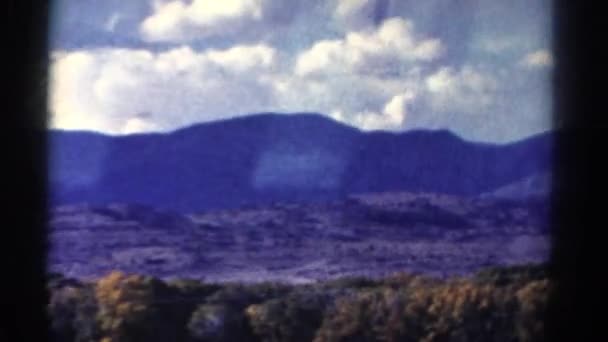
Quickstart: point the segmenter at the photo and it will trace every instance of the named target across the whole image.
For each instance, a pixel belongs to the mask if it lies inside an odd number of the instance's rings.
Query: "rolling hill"
[[[551,170],[553,133],[545,133],[517,142],[502,145],[468,142],[445,130],[420,130],[401,133],[363,132],[317,114],[306,113],[289,115],[266,113],[222,121],[200,124],[165,134],[139,134],[123,136],[109,136],[91,132],[50,131],[50,180],[51,204],[58,205],[77,203],[104,204],[119,202],[140,204],[185,212],[264,205],[275,202],[313,202],[342,199],[351,194],[393,191],[428,192],[464,196],[477,196]]]

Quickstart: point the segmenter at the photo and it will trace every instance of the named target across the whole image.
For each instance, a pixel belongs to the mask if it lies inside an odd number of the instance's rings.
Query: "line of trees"
[[[403,341],[534,341],[542,340],[544,312],[553,287],[541,264],[515,267],[487,269],[472,277],[443,280],[401,273],[380,280],[352,277],[305,285],[290,285],[277,283],[245,284],[209,284],[193,280],[163,281],[152,277],[113,272],[95,282],[80,282],[55,275],[49,280],[50,300],[48,307],[55,341],[151,342],[160,341],[324,342]]]

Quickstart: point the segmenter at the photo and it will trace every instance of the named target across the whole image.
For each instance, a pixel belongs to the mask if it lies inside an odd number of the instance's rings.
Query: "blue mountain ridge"
[[[339,123],[319,114],[309,113],[288,114],[262,113],[220,121],[199,124],[167,133],[138,134],[122,136],[110,136],[92,132],[51,130],[49,134],[50,150],[50,200],[53,205],[76,203],[106,204],[111,203],[136,203],[184,212],[263,205],[273,202],[301,202],[335,200],[352,194],[392,191],[427,192],[467,196],[477,196],[537,174],[551,171],[552,165],[554,132],[547,132],[508,144],[490,144],[466,141],[446,130],[416,130],[398,133],[380,131],[366,132]]]

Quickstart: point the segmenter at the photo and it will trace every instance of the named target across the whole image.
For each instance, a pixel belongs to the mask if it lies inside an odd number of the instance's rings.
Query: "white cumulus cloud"
[[[272,88],[262,81],[262,75],[273,70],[275,61],[273,48],[264,45],[234,46],[232,49],[197,52],[186,46],[156,53],[145,50],[112,48],[56,53],[51,68],[50,106],[52,127],[64,129],[88,129],[118,134],[152,130],[167,130],[198,122],[219,119],[240,114],[244,107],[249,111],[264,110],[271,102]]]
[[[541,49],[542,50],[537,50],[528,54],[521,59],[520,65],[529,68],[538,68],[549,67],[553,65],[553,57],[551,53],[547,50]]]
[[[271,0],[195,0],[188,3],[181,0],[174,0],[167,2],[156,2],[153,13],[140,24],[140,32],[143,39],[150,41],[184,42],[195,39],[216,36],[224,36],[230,34],[241,33],[252,29],[252,26],[264,24],[265,20],[276,17],[276,11]]]
[[[88,129],[110,133],[130,133],[153,130],[163,131],[187,125],[262,111],[289,112],[312,111],[326,114],[363,129],[449,128],[461,135],[484,140],[511,139],[550,128],[550,77],[555,57],[545,48],[550,38],[548,20],[547,1],[520,0],[506,4],[478,1],[458,5],[440,0],[164,0],[124,1],[62,0],[57,5],[61,20],[56,20],[53,40],[54,48],[67,50],[53,53],[49,102],[52,128]]]
[[[407,113],[407,107],[415,98],[414,92],[407,92],[394,96],[385,106],[383,112],[388,118],[390,123],[396,125],[401,125],[404,123]]]
[[[296,49],[272,46],[262,42],[244,43],[250,39],[243,39],[239,42],[228,39],[229,48],[219,48],[211,43],[203,51],[186,44],[161,51],[130,48],[101,48],[55,53],[51,71],[52,81],[50,98],[51,126],[55,128],[95,130],[115,134],[126,134],[151,131],[166,131],[197,123],[223,119],[258,112],[320,112],[337,120],[364,130],[401,130],[413,127],[439,126],[448,127],[457,120],[470,121],[463,113],[489,113],[503,85],[496,80],[496,70],[483,71],[477,65],[441,64],[449,62],[440,58],[446,49],[440,39],[419,34],[411,21],[400,17],[392,17],[374,25],[352,28],[339,39],[320,38]],[[196,0],[189,3],[178,1],[158,2],[152,15],[142,23],[142,32],[149,28],[150,39],[174,41],[193,39],[195,35],[223,34],[222,28],[235,19],[235,26],[255,22],[263,23],[268,14],[281,6],[271,0],[255,0],[216,2]],[[333,15],[344,17],[371,11],[376,1],[353,0],[339,2]]]
[[[452,112],[477,113],[489,108],[494,103],[496,92],[499,86],[498,82],[490,75],[467,65],[458,70],[452,67],[443,67],[427,77],[425,81],[425,88],[430,107],[435,111],[444,112]]]
[[[206,55],[209,60],[225,68],[241,72],[249,71],[255,69],[266,69],[274,67],[277,63],[277,53],[275,49],[266,45],[258,44],[259,45],[247,46],[238,46],[225,50],[219,50],[213,49],[208,51]]]
[[[338,0],[333,15],[334,19],[335,19],[344,26],[348,28],[357,29],[363,28],[373,23],[374,12],[377,5],[377,0]]]
[[[303,76],[308,75],[315,75],[331,73],[357,73],[368,74],[392,72],[404,67],[411,67],[412,62],[429,61],[437,58],[442,53],[442,45],[439,39],[421,39],[414,34],[412,22],[401,18],[386,19],[377,29],[350,32],[343,39],[323,40],[316,43],[309,49],[301,53],[298,57],[295,69],[296,74]]]
[[[390,130],[397,131],[403,129],[410,104],[416,99],[415,93],[409,90],[391,97],[379,112],[367,110],[359,112],[354,112],[346,113],[339,109],[332,111],[329,115],[334,119],[366,131],[373,130]]]

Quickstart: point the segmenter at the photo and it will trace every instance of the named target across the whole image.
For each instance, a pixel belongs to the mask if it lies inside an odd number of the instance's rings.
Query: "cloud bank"
[[[145,50],[125,49],[101,49],[86,51],[56,53],[53,59],[51,86],[51,96],[52,126],[56,128],[98,130],[115,134],[145,131],[151,128],[169,130],[204,120],[215,120],[239,113],[243,106],[262,111],[270,101],[271,87],[264,83],[261,76],[271,71],[276,64],[275,49],[264,45],[236,46],[226,50],[212,50],[197,52],[186,46],[158,53]],[[203,112],[206,116],[201,118]]]
[[[551,4],[546,0],[515,0],[506,7],[498,3],[473,1],[456,8],[441,1],[351,0],[308,1],[266,0],[143,0],[128,2],[110,0],[102,4],[89,0],[57,0],[65,16],[55,24],[52,56],[50,94],[51,128],[83,129],[115,134],[171,130],[192,124],[260,112],[319,112],[364,130],[404,130],[416,128],[447,128],[468,139],[491,141],[515,140],[550,128],[550,72],[554,61],[548,48],[550,25],[545,11]]]

